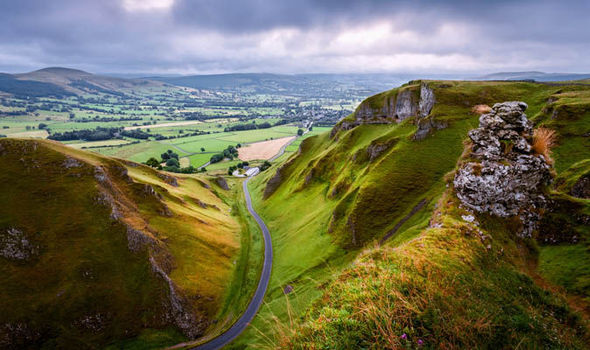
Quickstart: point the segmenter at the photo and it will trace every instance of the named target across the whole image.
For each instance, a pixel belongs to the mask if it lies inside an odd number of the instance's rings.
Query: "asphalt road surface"
[[[203,350],[210,350],[219,349],[228,344],[244,331],[255,316],[261,305],[267,289],[270,277],[273,257],[271,239],[268,229],[264,222],[253,208],[250,195],[247,186],[251,176],[243,182],[243,189],[248,210],[257,222],[262,231],[264,239],[264,261],[262,271],[258,285],[254,295],[243,315],[234,323],[234,325],[225,332],[208,342],[198,346],[194,349]]]

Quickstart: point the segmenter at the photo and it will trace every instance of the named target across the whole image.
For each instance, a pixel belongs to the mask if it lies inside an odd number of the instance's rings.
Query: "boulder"
[[[522,224],[522,230],[518,234],[523,237],[529,237],[536,228],[542,212],[547,205],[544,190],[552,179],[551,167],[543,156],[532,154],[530,140],[533,131],[532,124],[524,115],[527,105],[523,102],[506,102],[494,105],[491,112],[480,117],[480,127],[469,132],[472,145],[471,161],[463,164],[456,173],[454,180],[455,191],[464,206],[476,212],[487,213],[501,217],[518,217]]]

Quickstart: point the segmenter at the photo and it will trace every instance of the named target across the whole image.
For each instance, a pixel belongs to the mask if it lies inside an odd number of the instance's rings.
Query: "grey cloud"
[[[283,72],[297,72],[304,61],[308,70],[330,70],[334,61],[354,61],[359,53],[351,52],[348,58],[345,53],[322,52],[322,48],[347,29],[368,27],[379,22],[391,22],[395,31],[392,36],[405,31],[413,33],[427,44],[413,43],[405,47],[389,46],[388,40],[363,54],[377,58],[387,55],[404,54],[431,54],[433,61],[446,56],[456,55],[491,64],[489,69],[519,67],[519,62],[531,62],[529,69],[572,70],[590,70],[590,63],[583,59],[589,55],[590,32],[587,28],[587,17],[590,12],[590,1],[479,1],[457,0],[452,1],[316,0],[282,1],[270,0],[176,0],[170,11],[148,11],[128,13],[122,5],[122,0],[83,1],[79,0],[22,0],[1,2],[0,10],[0,72],[39,68],[33,65],[64,65],[97,71],[233,71],[274,69]],[[308,35],[291,38],[280,38],[293,47],[299,62],[290,61],[288,56],[258,50],[254,56],[248,46],[254,47],[276,29],[292,29]],[[442,38],[434,44],[427,41],[446,25],[463,26],[469,29],[470,42],[461,44]],[[199,42],[213,35],[222,43],[211,47]],[[351,63],[348,67],[344,64],[336,69],[343,71],[354,71],[360,68]],[[425,64],[423,70],[439,69],[436,65]],[[461,70],[466,68],[458,66],[440,69]],[[193,36],[195,41],[182,41]]]

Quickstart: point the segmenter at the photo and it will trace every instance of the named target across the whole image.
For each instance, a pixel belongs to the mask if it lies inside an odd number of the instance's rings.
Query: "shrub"
[[[166,162],[166,166],[169,167],[173,167],[173,166],[177,167],[181,167],[180,166],[178,159],[174,158],[169,158]]]
[[[551,149],[555,144],[556,140],[556,136],[555,131],[544,127],[539,127],[534,132],[532,150],[537,154],[543,155],[546,160],[550,163],[554,162],[551,158]]]
[[[145,164],[151,167],[157,168],[160,164],[160,163],[156,158],[152,157],[148,159]]]

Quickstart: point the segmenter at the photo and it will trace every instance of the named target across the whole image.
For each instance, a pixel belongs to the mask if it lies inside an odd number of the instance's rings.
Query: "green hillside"
[[[590,110],[590,87],[577,85],[551,85],[521,82],[489,82],[413,81],[399,88],[373,96],[361,103],[356,112],[337,125],[332,133],[310,138],[302,143],[299,154],[292,157],[276,170],[260,176],[251,184],[256,207],[270,226],[276,255],[266,307],[254,321],[255,330],[249,330],[233,346],[239,348],[256,339],[258,346],[306,348],[344,348],[372,346],[380,348],[387,344],[402,345],[384,338],[413,334],[411,328],[421,316],[430,333],[419,334],[426,340],[453,347],[493,344],[497,337],[504,337],[506,346],[515,346],[520,342],[568,347],[581,347],[581,326],[559,294],[549,295],[536,283],[560,284],[558,267],[567,263],[572,269],[590,256],[586,247],[588,234],[575,222],[571,229],[580,230],[578,243],[547,244],[533,240],[514,241],[510,237],[510,227],[495,219],[484,220],[487,234],[494,237],[494,249],[505,251],[504,256],[485,257],[486,248],[462,234],[467,228],[447,182],[464,150],[468,130],[477,127],[479,115],[472,111],[475,105],[492,105],[498,102],[519,100],[528,103],[527,116],[536,123],[557,130],[558,137],[553,156],[558,175],[589,156]],[[433,93],[435,102],[428,116],[418,117],[423,82]],[[409,116],[391,112],[402,94],[407,97],[412,111]],[[571,287],[582,299],[588,295],[581,286],[590,274],[578,268],[577,287]],[[542,258],[554,249],[576,249],[577,255],[566,258],[559,253],[551,255],[558,261]],[[427,229],[435,210],[445,225],[436,229]],[[484,310],[505,318],[475,317]],[[588,208],[588,200],[567,198],[583,208]],[[481,328],[481,334],[468,328],[476,321]],[[552,331],[540,330],[541,324],[551,325]],[[505,302],[518,309],[506,311]],[[407,306],[393,307],[402,300]],[[560,188],[554,188],[555,196],[560,196]],[[426,309],[419,302],[433,304]],[[382,327],[388,334],[376,334]],[[534,327],[532,332],[525,331],[523,327]],[[461,311],[453,311],[460,305],[465,305]],[[538,277],[535,284],[529,276]],[[307,317],[299,318],[307,309]]]
[[[226,191],[204,178],[165,175],[145,166],[73,149],[55,142],[11,139],[2,139],[0,143],[0,158],[5,166],[0,176],[0,294],[0,347],[65,348],[157,348],[191,338],[213,334],[228,326],[246,304],[257,280],[256,266],[258,259],[249,257],[251,245],[251,229],[240,206],[232,205],[241,193],[235,189]]]

